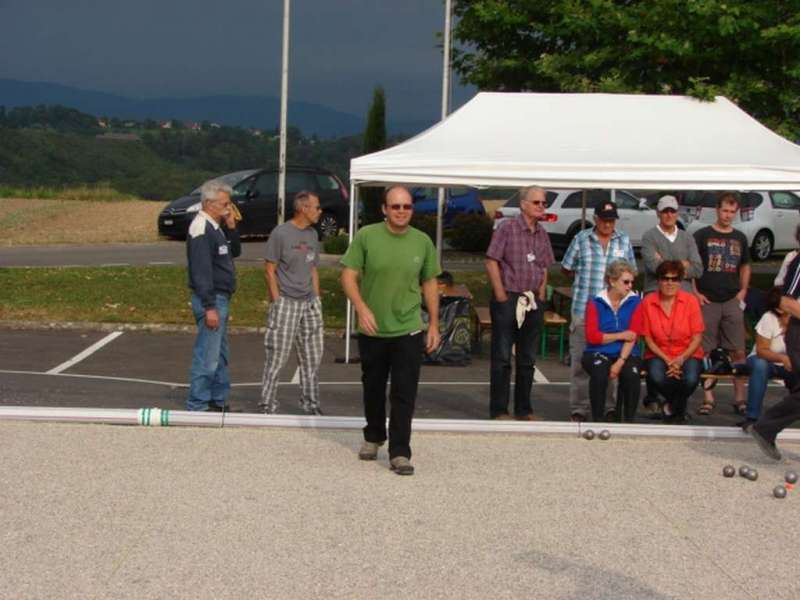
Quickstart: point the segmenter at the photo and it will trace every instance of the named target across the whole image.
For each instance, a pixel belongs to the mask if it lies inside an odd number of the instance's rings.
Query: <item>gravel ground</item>
[[[3,453],[0,470],[0,598],[568,598],[794,598],[793,581],[786,576],[796,571],[799,488],[780,501],[770,496],[788,466],[798,467],[800,445],[783,444],[784,463],[769,463],[751,443],[618,438],[589,441],[570,436],[417,433],[413,439],[417,475],[402,478],[390,473],[384,450],[376,463],[357,461],[358,433],[332,430],[150,429],[127,427],[0,422]],[[757,482],[720,476],[725,463],[754,465],[761,473]]]

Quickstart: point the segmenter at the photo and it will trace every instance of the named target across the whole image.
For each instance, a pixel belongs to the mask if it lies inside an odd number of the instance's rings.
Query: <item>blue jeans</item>
[[[695,358],[688,358],[684,363],[682,369],[682,377],[678,379],[666,376],[666,363],[660,358],[654,357],[646,360],[647,379],[655,389],[671,404],[672,412],[675,416],[681,416],[685,414],[688,399],[697,387],[702,369],[702,362]]]
[[[755,355],[752,355],[747,358],[747,362],[750,372],[747,395],[746,415],[747,419],[756,420],[760,417],[762,411],[763,401],[766,391],[769,379],[776,378],[783,379],[787,387],[791,387],[791,383],[793,376],[791,372],[787,371],[783,365],[777,365]]]
[[[205,322],[205,310],[199,297],[192,293],[191,301],[192,309],[197,325],[197,334],[193,351],[190,375],[190,388],[186,408],[191,411],[204,411],[213,403],[220,407],[224,406],[230,387],[230,380],[228,368],[229,347],[227,337],[227,323],[229,311],[229,297],[220,294],[216,294],[216,306],[219,316],[219,327],[214,330],[207,328]]]

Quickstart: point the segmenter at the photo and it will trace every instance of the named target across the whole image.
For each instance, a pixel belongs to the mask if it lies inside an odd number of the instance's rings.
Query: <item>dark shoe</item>
[[[741,421],[736,424],[742,429],[744,433],[750,433],[752,428],[756,421],[756,419],[747,418]]]
[[[752,426],[750,433],[762,451],[769,457],[777,461],[781,460],[782,456],[775,444],[774,441],[770,441],[765,438],[757,431],[756,426]]]
[[[544,417],[537,416],[532,413],[529,414],[521,416],[517,416],[514,418],[518,421],[542,421]]]
[[[573,422],[585,422],[587,418],[583,415],[579,413],[572,413],[570,417],[570,421]]]
[[[513,420],[513,419],[510,415],[506,413],[501,413],[503,414],[496,415],[490,418],[493,420]]]
[[[390,462],[390,469],[399,475],[414,475],[414,468],[410,461],[407,457],[402,456],[398,456],[391,459]]]
[[[205,409],[205,412],[215,412],[220,413],[225,412],[227,407],[221,406],[218,405],[212,402],[213,403],[209,403],[208,408]]]
[[[688,414],[682,414],[678,415],[673,415],[669,417],[664,417],[664,423],[672,425],[688,425],[690,422],[690,418]]]
[[[652,402],[644,404],[644,416],[649,419],[658,419],[662,418],[662,413],[660,408],[658,402]]]
[[[359,452],[358,456],[360,460],[377,460],[378,448],[384,444],[380,443],[381,444],[365,441],[363,441]]]
[[[324,416],[323,413],[319,407],[318,407],[310,409],[311,410],[305,411],[306,414],[312,416]]]
[[[607,411],[606,412],[604,416],[605,420],[605,421],[610,423],[613,422],[617,422],[617,413],[615,409],[611,409]]]

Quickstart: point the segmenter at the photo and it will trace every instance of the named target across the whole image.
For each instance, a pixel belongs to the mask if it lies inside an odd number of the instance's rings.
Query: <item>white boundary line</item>
[[[541,372],[539,368],[535,367],[534,368],[534,382],[542,384],[546,383],[550,383],[546,376]]]
[[[124,331],[115,331],[101,339],[67,361],[46,372],[46,374],[50,374],[53,375],[58,374],[80,362],[101,348],[120,336],[123,335]]]
[[[289,383],[292,384],[298,384],[299,382],[299,367],[297,367]]]

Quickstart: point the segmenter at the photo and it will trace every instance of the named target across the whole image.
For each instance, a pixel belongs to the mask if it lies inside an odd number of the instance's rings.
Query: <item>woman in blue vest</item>
[[[586,347],[582,360],[582,366],[591,378],[589,388],[593,421],[610,420],[633,422],[640,394],[640,355],[637,340],[642,331],[641,298],[632,290],[636,269],[625,260],[616,260],[607,266],[605,274],[607,289],[588,301],[585,316]],[[618,379],[618,389],[616,414],[603,414],[608,385],[611,379]]]

